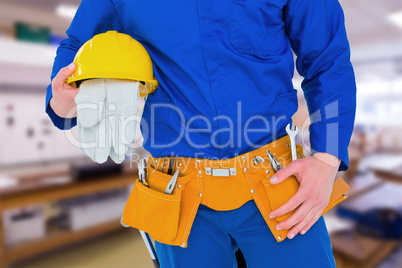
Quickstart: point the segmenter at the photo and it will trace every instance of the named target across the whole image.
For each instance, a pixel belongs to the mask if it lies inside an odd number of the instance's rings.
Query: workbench
[[[112,189],[127,187],[134,184],[136,174],[125,174],[99,178],[95,178],[84,181],[73,181],[64,185],[59,185],[27,189],[17,192],[2,192],[0,195],[0,268],[4,268],[11,263],[70,244],[110,232],[123,228],[120,224],[118,220],[101,224],[78,231],[58,230],[49,230],[45,238],[15,245],[11,247],[6,247],[4,243],[4,232],[2,215],[5,210],[27,206],[35,204],[40,204],[62,200],[111,190]]]
[[[401,245],[401,242],[396,240],[389,240],[373,238],[362,235],[354,231],[350,231],[348,232],[343,232],[331,235],[331,241],[336,262],[338,268],[374,268],[382,261],[394,251],[397,247]]]
[[[335,259],[338,268],[375,268],[389,256],[395,250],[402,245],[402,241],[395,239],[386,239],[376,238],[361,234],[352,229],[330,234]],[[363,213],[368,210],[374,205],[382,207],[386,207],[391,204],[396,205],[400,204],[400,197],[400,185],[391,183],[390,181],[402,183],[402,180],[387,180],[375,172],[376,176],[368,175],[355,176],[353,180],[348,182],[352,189],[348,192],[349,199],[338,205],[338,207],[346,206],[350,209]]]

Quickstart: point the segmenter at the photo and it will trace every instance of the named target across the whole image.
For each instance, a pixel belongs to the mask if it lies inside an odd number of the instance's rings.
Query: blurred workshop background
[[[45,89],[49,82],[49,78],[56,49],[78,7],[80,0],[0,0],[0,267],[28,267],[32,268],[63,267],[77,268],[108,267],[152,267],[152,263],[137,230],[124,228],[118,223],[137,168],[128,161],[121,165],[108,164],[100,165],[91,163],[77,147],[75,132],[64,132],[55,128],[44,111]],[[340,0],[344,9],[358,88],[358,100],[356,124],[350,147],[350,170],[339,175],[345,178],[352,187],[347,200],[325,216],[328,226],[338,267],[378,267],[383,268],[402,267],[402,23],[402,0]],[[294,82],[299,92],[299,110],[294,118],[296,124],[303,128],[303,135],[299,135],[308,150],[308,121],[307,109],[300,87],[301,77],[295,77]]]

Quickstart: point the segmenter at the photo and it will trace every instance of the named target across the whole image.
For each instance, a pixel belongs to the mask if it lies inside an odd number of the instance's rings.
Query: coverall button
[[[196,160],[196,163],[199,164],[200,162],[200,160]]]
[[[183,165],[180,163],[178,163],[178,166],[181,167]]]
[[[202,171],[198,171],[198,174],[202,174]]]
[[[155,160],[156,165],[158,162],[158,160]]]
[[[186,244],[184,242],[183,244],[182,242],[181,247],[184,248]]]
[[[268,170],[266,170],[266,173],[269,174],[271,172]]]
[[[282,240],[281,236],[276,237],[280,240]]]
[[[253,190],[252,188],[251,193],[255,194],[253,193],[255,192],[254,189]]]
[[[202,195],[202,193],[199,193],[198,196],[201,197]]]
[[[242,156],[242,159],[245,160],[245,156]]]
[[[244,172],[247,172],[249,170],[246,168],[245,167]]]

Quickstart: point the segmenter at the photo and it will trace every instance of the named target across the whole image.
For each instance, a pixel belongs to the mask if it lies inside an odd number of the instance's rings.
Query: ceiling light
[[[388,15],[388,19],[393,23],[400,28],[402,28],[402,10],[400,11],[391,13]]]
[[[65,4],[61,4],[57,6],[56,10],[57,16],[58,14],[61,18],[62,17],[70,19],[73,19],[78,8],[77,6]]]

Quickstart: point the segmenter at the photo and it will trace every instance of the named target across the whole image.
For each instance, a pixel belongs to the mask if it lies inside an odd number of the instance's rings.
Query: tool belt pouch
[[[146,232],[157,241],[169,242],[174,240],[177,234],[179,224],[181,197],[181,190],[176,187],[171,196],[164,193],[163,185],[155,186],[150,183],[149,187],[143,184],[137,179],[125,208],[123,216],[124,223],[130,226]],[[147,181],[152,181],[152,176],[150,172]],[[165,189],[167,184],[166,182]]]
[[[276,185],[270,184],[269,179],[265,179],[263,182],[268,198],[272,211],[278,208],[287,202],[291,197],[295,195],[299,187],[299,182],[293,175],[281,183]],[[347,197],[344,193],[350,188],[342,178],[338,178],[334,183],[333,190],[328,204],[324,210],[322,214],[324,214],[333,207],[337,204],[346,199]],[[291,216],[296,210],[293,210],[279,217],[275,218],[278,222],[282,222]]]
[[[274,185],[270,183],[269,179],[270,177],[265,178],[262,180],[266,193],[268,197],[269,204],[272,211],[278,208],[284,204],[292,197],[296,194],[299,188],[299,182],[295,176],[291,176],[282,182],[278,184]],[[342,178],[338,178],[334,183],[333,188],[328,205],[327,205],[322,214],[324,214],[334,206],[347,198],[345,192],[350,188]],[[275,218],[276,222],[281,222],[285,220],[291,216],[296,210],[293,210],[284,215]],[[285,157],[285,166],[291,162],[291,157]],[[302,155],[300,147],[298,149],[298,156]]]

